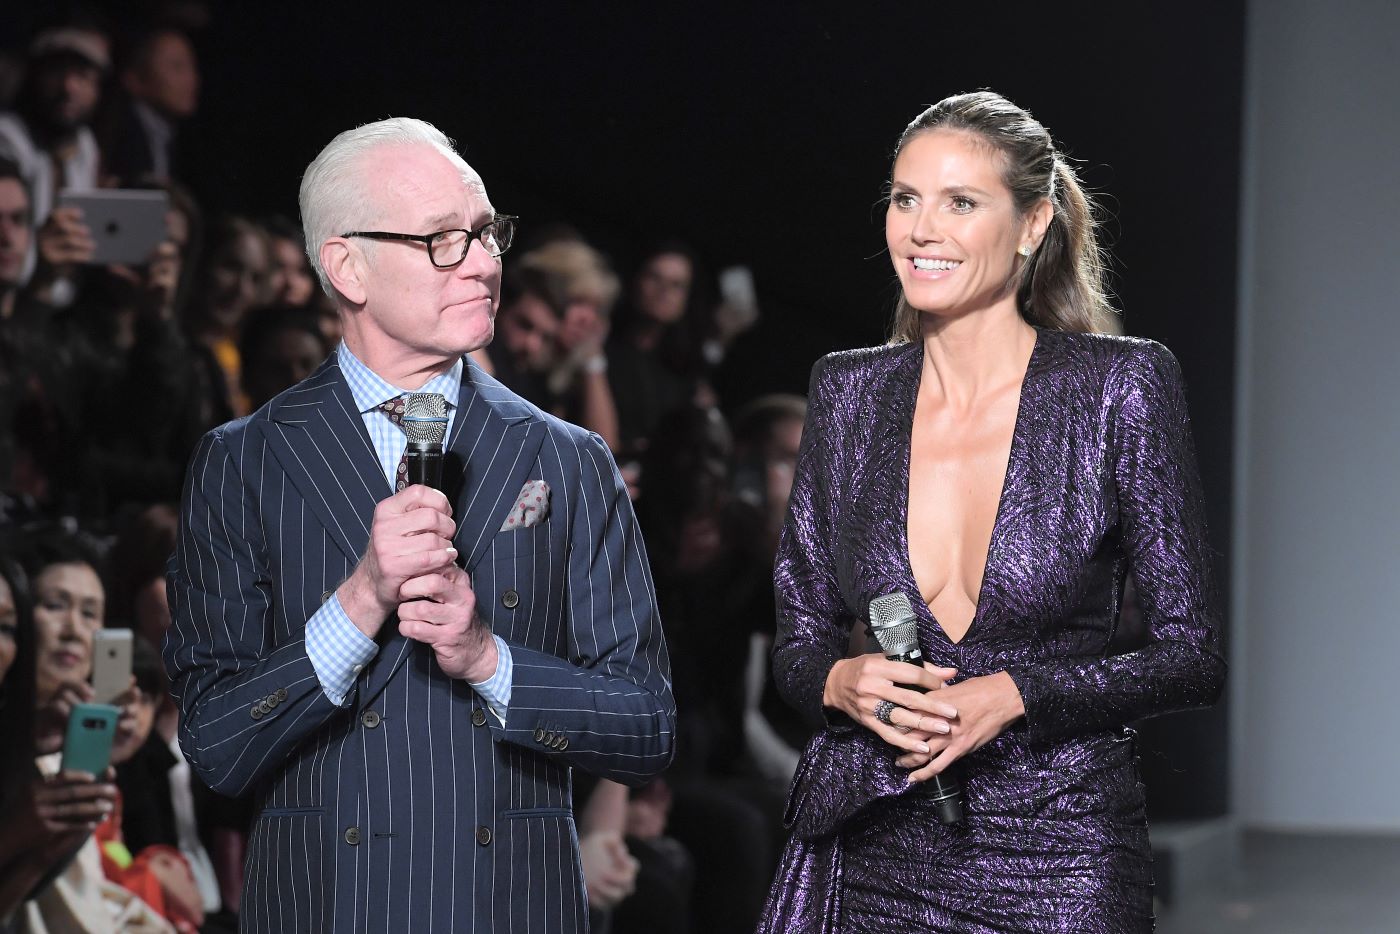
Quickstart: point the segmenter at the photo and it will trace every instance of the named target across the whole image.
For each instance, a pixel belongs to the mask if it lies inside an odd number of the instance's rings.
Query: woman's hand
[[[927,739],[951,731],[950,721],[960,714],[955,703],[946,700],[944,681],[956,675],[956,669],[936,667],[929,663],[916,667],[903,662],[889,661],[882,655],[876,653],[840,660],[829,670],[823,694],[823,705],[843,712],[892,745],[907,752],[924,754],[932,752]],[[880,701],[891,701],[895,706],[889,714],[893,726],[881,722],[874,714]],[[910,685],[924,689],[925,693],[897,685]]]
[[[75,704],[92,702],[93,694],[91,686],[85,682],[66,682],[56,691],[50,700],[36,711],[35,737],[37,754],[45,755],[60,751],[64,743],[69,717]]]
[[[117,791],[113,782],[114,774],[110,769],[99,779],[87,773],[67,771],[49,777],[32,779],[28,797],[14,817],[22,826],[21,833],[33,842],[34,849],[46,862],[58,858],[76,848],[114,809]]]
[[[940,773],[953,762],[991,741],[1025,713],[1020,693],[1011,677],[1004,671],[992,675],[969,678],[962,682],[944,687],[941,698],[958,709],[958,715],[951,720],[952,730],[947,734],[928,739],[929,752],[916,751],[905,754],[896,760],[896,765],[917,770],[908,776],[911,783],[923,782]]]

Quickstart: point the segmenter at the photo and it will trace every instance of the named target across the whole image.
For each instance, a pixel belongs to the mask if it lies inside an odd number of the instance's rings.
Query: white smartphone
[[[128,629],[101,629],[94,635],[92,676],[93,702],[97,704],[111,704],[129,688],[132,672],[132,654],[133,650],[132,631]]]
[[[728,304],[757,316],[758,304],[754,278],[751,269],[743,265],[724,268],[718,275],[720,297]]]
[[[83,213],[82,221],[89,229],[95,243],[94,264],[118,263],[137,264],[145,263],[156,246],[168,236],[166,216],[168,209],[168,195],[165,191],[136,189],[100,189],[83,192],[61,191],[58,200],[59,205],[79,207]]]

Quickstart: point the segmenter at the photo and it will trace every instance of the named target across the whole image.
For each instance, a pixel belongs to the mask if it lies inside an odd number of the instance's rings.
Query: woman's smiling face
[[[1001,154],[973,133],[933,129],[913,137],[904,146],[895,162],[886,221],[886,238],[891,259],[909,305],[920,311],[953,315],[989,307],[1013,293],[1019,247],[1036,247],[1039,238],[1031,232],[1033,212],[1025,217],[1018,212],[1012,194],[1001,177]]]

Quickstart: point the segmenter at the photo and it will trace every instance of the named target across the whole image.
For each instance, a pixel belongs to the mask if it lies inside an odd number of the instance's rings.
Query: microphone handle
[[[941,824],[950,825],[962,822],[964,818],[962,786],[954,773],[957,765],[952,765],[926,781],[927,792],[935,806],[938,820]],[[903,662],[921,667],[922,659],[921,653],[916,649],[908,653],[900,655],[887,655],[887,660]],[[905,685],[911,690],[927,694],[927,690],[915,685]]]
[[[409,484],[422,484],[437,490],[442,491],[442,471],[444,456],[441,445],[410,442],[405,452],[405,460]]]

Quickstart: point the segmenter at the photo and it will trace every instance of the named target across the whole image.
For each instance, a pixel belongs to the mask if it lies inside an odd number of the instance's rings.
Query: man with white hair
[[[218,792],[257,795],[260,811],[250,833],[240,914],[247,931],[585,931],[587,912],[570,798],[571,767],[636,786],[662,770],[671,759],[674,712],[667,659],[645,555],[623,482],[600,438],[539,411],[464,358],[492,339],[503,254],[513,235],[513,219],[495,213],[481,180],[434,127],[417,120],[391,119],[342,133],[312,162],[302,182],[301,205],[309,257],[341,317],[345,340],[316,373],[249,416],[213,430],[200,443],[187,476],[180,537],[169,573],[173,619],[164,654],[181,711],[181,746],[198,774]],[[433,396],[447,405],[443,492],[406,481],[404,419]]]

